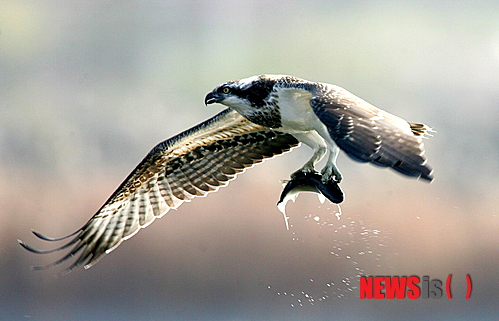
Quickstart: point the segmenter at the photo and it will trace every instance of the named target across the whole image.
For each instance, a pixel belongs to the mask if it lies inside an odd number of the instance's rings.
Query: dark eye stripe
[[[243,89],[236,87],[230,87],[230,93],[237,96],[247,100],[255,107],[261,107],[265,105],[265,101],[269,96],[273,89],[275,82],[271,81],[257,81],[250,86]]]

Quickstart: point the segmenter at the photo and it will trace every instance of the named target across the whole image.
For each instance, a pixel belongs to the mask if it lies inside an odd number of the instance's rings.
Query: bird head
[[[280,126],[280,118],[278,102],[279,90],[284,87],[292,87],[299,83],[304,83],[304,80],[290,76],[282,75],[260,75],[224,83],[218,86],[205,97],[205,104],[220,103],[233,109],[249,120],[263,126],[276,128]]]
[[[267,105],[270,95],[274,88],[274,86],[278,79],[267,75],[260,75],[238,80],[226,82],[218,86],[205,97],[205,104],[220,103],[236,110],[242,113],[248,109],[260,108]]]

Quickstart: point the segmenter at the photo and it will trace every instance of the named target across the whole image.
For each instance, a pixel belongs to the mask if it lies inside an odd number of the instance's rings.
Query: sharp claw
[[[313,167],[304,166],[304,167],[296,171],[290,175],[290,178],[293,180],[298,178],[299,177],[303,176],[304,173],[317,173]]]
[[[321,180],[324,184],[328,184],[334,182],[338,184],[340,183],[342,179],[337,177],[338,176],[329,176],[331,177],[322,176]]]
[[[340,172],[336,169],[334,168],[327,168],[326,166],[322,172],[322,182],[324,183],[328,183],[333,181],[337,183],[340,183],[342,180],[342,176]]]

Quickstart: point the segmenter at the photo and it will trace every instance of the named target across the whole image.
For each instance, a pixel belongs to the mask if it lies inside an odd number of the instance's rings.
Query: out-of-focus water
[[[499,94],[499,6],[492,1],[415,2],[313,1],[309,2],[153,1],[104,2],[30,1],[0,1],[0,258],[0,319],[10,320],[283,320],[400,320],[434,320],[497,319],[499,286],[496,281],[498,212],[499,137],[497,133]],[[341,185],[346,197],[338,217],[336,205],[319,203],[314,195],[301,195],[286,208],[291,230],[286,230],[276,205],[285,179],[311,156],[306,146],[251,169],[217,193],[181,206],[133,237],[89,270],[79,270],[64,277],[53,277],[61,270],[31,271],[29,265],[45,264],[58,257],[29,254],[15,242],[19,238],[34,246],[43,246],[29,233],[31,228],[54,237],[70,234],[86,222],[142,158],[157,143],[200,122],[223,108],[203,105],[204,95],[221,82],[263,73],[281,73],[340,85],[379,107],[411,121],[426,123],[437,132],[425,142],[430,164],[435,168],[435,181],[431,184],[402,177],[393,171],[351,161],[342,154],[337,162],[345,178]],[[359,275],[425,275],[443,280],[453,273],[453,300],[362,300],[358,298]],[[465,301],[467,273],[475,284],[471,299]]]

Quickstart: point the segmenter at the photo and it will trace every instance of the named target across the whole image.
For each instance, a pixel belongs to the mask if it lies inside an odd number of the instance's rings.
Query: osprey
[[[51,264],[32,267],[36,269],[44,269],[61,263],[78,254],[77,259],[64,271],[67,273],[80,266],[88,268],[155,219],[195,197],[216,191],[246,169],[265,160],[289,151],[301,142],[313,148],[313,155],[304,166],[291,175],[292,180],[305,182],[296,184],[314,184],[313,190],[323,190],[328,186],[336,186],[343,178],[336,165],[336,159],[340,149],[354,160],[391,168],[407,176],[432,180],[432,170],[427,165],[422,139],[431,129],[423,124],[410,123],[400,118],[377,108],[340,87],[283,75],[261,75],[221,84],[206,96],[205,104],[220,103],[229,107],[213,117],[159,144],[152,149],[97,212],[82,228],[63,238],[49,238],[33,231],[38,238],[48,241],[68,240],[66,244],[51,250],[38,250],[18,240],[24,248],[34,253],[50,253],[70,248],[69,253]],[[316,173],[315,166],[327,154],[327,162],[320,174]]]

